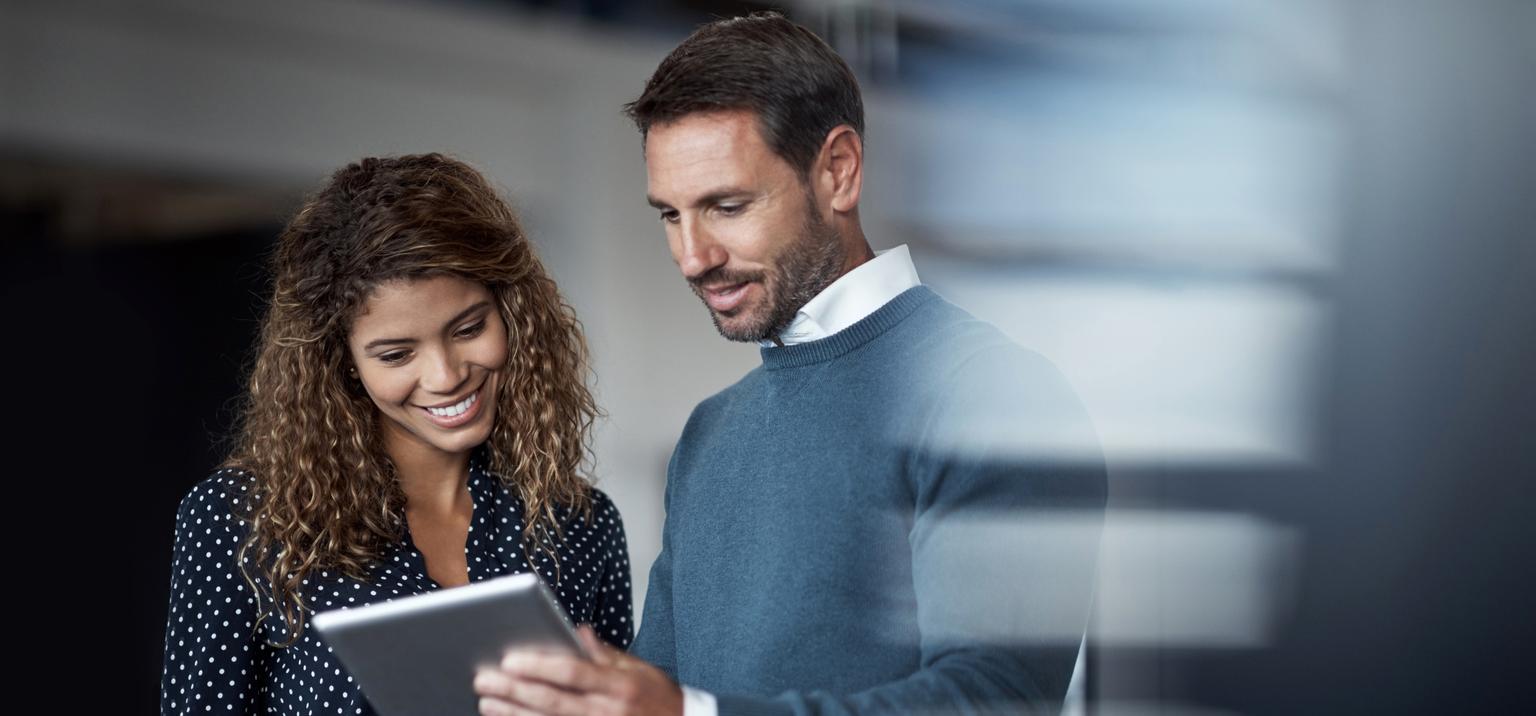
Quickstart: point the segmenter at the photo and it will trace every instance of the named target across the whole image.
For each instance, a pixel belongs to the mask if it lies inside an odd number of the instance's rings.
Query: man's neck
[[[828,337],[852,325],[907,289],[920,284],[905,245],[894,248],[895,255],[884,252],[877,256],[866,258],[823,288],[795,313],[787,324],[759,343],[764,347],[784,347]]]
[[[848,252],[838,277],[845,275],[859,266],[875,258],[875,252],[861,234]]]

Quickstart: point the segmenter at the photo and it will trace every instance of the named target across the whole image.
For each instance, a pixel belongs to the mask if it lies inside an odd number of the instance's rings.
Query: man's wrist
[[[709,692],[680,685],[683,696],[683,716],[718,716],[718,708],[716,698],[713,694]]]

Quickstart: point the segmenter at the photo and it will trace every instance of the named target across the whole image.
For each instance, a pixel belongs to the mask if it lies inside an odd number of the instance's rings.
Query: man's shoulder
[[[755,367],[733,383],[700,401],[694,408],[688,422],[691,425],[700,420],[706,420],[720,413],[730,405],[743,400],[748,400],[761,389],[761,382],[764,372],[764,367],[760,365]]]
[[[1099,455],[1098,439],[1082,400],[1062,369],[1043,354],[1016,341],[994,325],[941,298],[927,304],[914,318],[920,322],[910,341],[912,347],[900,361],[902,371],[898,382],[918,404],[945,418],[929,426],[938,442],[967,443],[979,440],[1018,447],[1034,455],[1074,458]]]
[[[962,374],[974,374],[981,369],[1003,369],[1007,372],[1041,370],[1054,372],[1055,368],[1044,356],[1020,344],[993,324],[952,303],[935,293],[933,300],[925,302],[905,323],[903,334],[895,345],[905,346],[891,357],[909,371],[909,378],[924,377],[916,385],[938,381],[942,384],[955,380]]]
[[[878,372],[894,377],[904,391],[921,391],[925,385],[939,388],[952,383],[962,374],[985,374],[999,368],[1006,373],[1041,371],[1055,374],[1057,370],[1044,356],[1019,344],[993,324],[950,302],[927,286],[917,286],[897,298],[905,301],[909,308],[894,328],[873,345],[867,345],[852,360],[856,363],[874,362],[879,364]],[[760,399],[768,372],[759,364],[732,384],[699,401],[690,415],[689,425],[710,425],[734,404]]]

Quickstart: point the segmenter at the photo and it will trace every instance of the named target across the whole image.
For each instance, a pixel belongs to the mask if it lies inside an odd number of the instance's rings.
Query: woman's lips
[[[483,385],[466,399],[469,403],[464,412],[454,415],[445,416],[434,414],[430,409],[418,406],[421,411],[428,421],[439,427],[446,428],[452,428],[464,425],[472,421],[481,413],[484,400],[481,394],[484,387]]]

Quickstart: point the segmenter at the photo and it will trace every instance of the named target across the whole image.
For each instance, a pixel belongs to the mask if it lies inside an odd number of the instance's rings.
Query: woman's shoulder
[[[618,510],[616,505],[608,494],[596,486],[589,486],[588,489],[592,507],[594,514],[610,513],[617,516]]]
[[[236,467],[223,467],[193,486],[183,498],[178,508],[178,524],[184,526],[192,524],[200,525],[235,519],[237,515],[243,514],[253,498],[254,476],[247,471]]]
[[[624,530],[622,519],[616,503],[602,490],[592,485],[589,489],[591,507],[591,526],[596,532],[607,534],[616,534],[622,537]]]
[[[565,525],[582,522],[584,514],[589,513],[601,525],[617,524],[622,531],[618,508],[610,496],[589,481],[583,480],[587,504],[584,506],[567,503],[558,503],[554,505],[554,517],[560,524]],[[502,474],[484,468],[483,463],[472,463],[472,469],[482,469],[489,478],[488,484],[500,490],[516,512],[526,513],[526,505],[516,486]]]
[[[622,537],[624,528],[617,506],[608,494],[589,483],[587,486],[586,505],[582,506],[563,504],[554,507],[555,518],[561,526],[561,531],[568,536],[596,536],[606,540],[616,535]],[[514,496],[521,508],[521,499]]]

